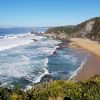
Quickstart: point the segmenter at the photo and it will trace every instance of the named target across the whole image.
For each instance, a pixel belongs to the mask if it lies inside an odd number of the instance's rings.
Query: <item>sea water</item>
[[[81,51],[70,48],[64,48],[56,49],[59,48],[59,44],[62,42],[54,39],[41,36],[31,35],[31,32],[30,35],[20,36],[21,37],[17,36],[16,38],[8,38],[5,40],[5,38],[0,39],[0,41],[4,41],[2,42],[0,42],[0,45],[9,45],[13,44],[16,46],[6,49],[0,51],[0,86],[5,86],[11,88],[17,87],[20,88],[25,88],[30,85],[34,83],[38,83],[44,75],[49,74],[55,79],[61,79],[59,80],[65,79],[69,79],[73,77],[77,72],[80,67],[86,60],[88,56],[88,53],[82,50]],[[25,43],[21,45],[19,45],[17,44],[17,40],[22,43]],[[33,41],[32,39],[36,39],[38,41]],[[27,41],[29,42],[26,42]]]

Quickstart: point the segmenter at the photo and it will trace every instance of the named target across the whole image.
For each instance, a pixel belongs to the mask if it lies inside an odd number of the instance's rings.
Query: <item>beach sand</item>
[[[82,80],[86,80],[95,75],[100,75],[100,44],[98,44],[98,43],[94,41],[90,41],[89,39],[73,38],[71,38],[72,43],[69,45],[74,45],[75,47],[75,45],[82,48],[87,51],[90,52],[91,55],[89,57],[87,61],[83,66],[82,69],[79,70],[76,76],[73,77],[73,80],[77,80],[78,81]]]

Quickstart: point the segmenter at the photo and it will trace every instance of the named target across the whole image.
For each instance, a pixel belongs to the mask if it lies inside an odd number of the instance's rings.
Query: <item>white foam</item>
[[[40,82],[41,79],[44,75],[49,73],[47,69],[46,70],[48,62],[48,58],[43,59],[39,60],[33,60],[31,63],[30,60],[28,57],[22,55],[19,59],[15,58],[17,59],[13,58],[14,60],[10,62],[11,61],[9,61],[5,63],[5,62],[1,64],[0,62],[0,64],[1,68],[0,66],[0,82],[4,83],[2,85],[2,86],[6,86],[11,84],[13,80],[13,78],[11,77],[17,78],[19,79],[23,77],[34,83]],[[36,75],[32,73],[36,72],[35,71],[35,70],[39,72],[36,74]],[[31,86],[30,85],[26,88],[28,89],[29,87],[29,90]],[[6,58],[5,60],[7,61]],[[9,60],[11,60],[10,58]]]
[[[25,37],[26,36],[31,35],[30,31],[29,33],[20,34],[8,33],[10,34],[3,37],[6,38],[7,38],[11,39],[19,37]]]
[[[40,40],[45,38],[47,37],[42,36],[38,36],[34,35],[33,38],[33,39]]]
[[[1,75],[12,77],[12,76],[17,78],[26,77],[27,76],[36,69],[40,68],[44,68],[47,67],[48,59],[48,58],[43,59],[39,60],[33,60],[33,62],[30,62],[29,60],[27,57],[23,57],[25,58],[24,61],[26,63],[23,63],[22,58],[19,59],[15,61],[10,64],[9,61],[7,64],[7,62],[3,64],[2,65],[0,68],[0,76],[3,76]],[[27,64],[31,64],[30,63],[34,66],[31,66]],[[27,66],[25,65],[28,65],[28,68]],[[28,59],[28,61],[26,60]]]
[[[4,38],[14,39],[18,37],[19,36],[5,36]]]
[[[43,60],[33,61],[33,63],[38,63],[39,65],[36,67],[40,67],[40,66],[44,69],[41,69],[45,71],[41,74],[39,74],[33,82],[33,83],[37,83],[40,82],[41,78],[45,75],[50,73],[48,71],[47,68],[48,64],[47,66],[48,62],[48,58],[46,58]],[[36,64],[34,64],[34,65],[35,65]]]
[[[13,48],[17,46],[20,46],[20,47],[17,48],[2,52],[2,55],[1,53],[0,57],[2,60],[0,62],[0,82],[6,83],[11,85],[13,84],[8,82],[10,81],[11,83],[13,80],[13,78],[19,79],[23,77],[34,83],[40,82],[41,78],[46,74],[50,74],[49,73],[47,69],[48,65],[48,58],[45,58],[50,55],[59,47],[55,45],[59,44],[59,42],[55,40],[51,40],[43,39],[47,37],[39,36],[37,36],[33,34],[25,36],[19,36],[11,37],[0,39],[0,51],[7,49]],[[34,42],[26,47],[26,46],[21,47],[20,44],[21,45],[25,45],[30,43],[33,42]],[[31,85],[28,85],[27,88],[28,89],[32,88]],[[39,41],[35,42],[32,39],[35,39]],[[39,58],[39,56],[43,57],[44,58]],[[31,48],[33,49],[30,49]]]
[[[41,78],[45,75],[50,73],[48,71],[45,67],[44,69],[44,73],[37,78],[35,79],[37,80],[33,81],[33,83],[37,83],[40,82]]]
[[[23,90],[26,92],[28,90],[32,89],[34,87],[31,85],[27,85],[29,86],[25,86],[27,87]]]
[[[54,52],[59,46],[55,46],[53,47],[49,48],[51,47],[41,47],[37,50],[42,54],[47,55],[52,55]]]
[[[3,38],[0,38],[0,51],[8,49],[13,48],[17,46],[28,44],[32,42],[34,42],[34,40],[40,40],[45,38],[47,37],[41,36],[37,36],[34,34],[28,33],[24,33],[26,34],[20,34],[14,35],[16,34],[12,35],[14,34],[10,35],[8,35]]]
[[[61,43],[61,41],[50,39],[47,40],[42,42],[44,43],[41,44],[46,45],[51,45],[52,46],[57,45]]]
[[[0,36],[0,38],[3,38],[3,36]]]
[[[26,37],[27,38],[23,37],[16,37],[18,38],[12,37],[14,38],[8,38],[0,39],[0,51],[8,49],[13,48],[17,46],[29,44],[29,43],[33,42],[33,39],[32,41],[30,37],[30,39]]]
[[[81,66],[80,64],[80,68],[79,66],[74,72],[72,72],[70,77],[69,80],[73,79],[73,76],[74,78],[77,74],[83,67],[87,60],[87,57],[83,62],[82,60]]]

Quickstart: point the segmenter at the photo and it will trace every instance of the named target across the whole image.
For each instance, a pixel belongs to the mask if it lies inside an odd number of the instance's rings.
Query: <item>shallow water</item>
[[[14,44],[14,47],[12,47],[9,49],[7,49],[0,51],[0,86],[6,86],[12,88],[16,87],[17,88],[22,87],[20,88],[25,88],[33,83],[35,83],[40,82],[41,78],[46,74],[50,74],[55,79],[68,79],[77,73],[77,69],[85,62],[88,56],[88,53],[84,51],[78,51],[74,49],[69,48],[65,48],[57,49],[58,48],[58,44],[61,43],[60,41],[52,39],[53,38],[48,38],[41,36],[35,36],[31,37],[23,36],[23,35],[19,37],[17,33],[17,36],[15,37],[14,35],[14,39],[11,35],[11,38],[8,37],[0,39],[0,41],[4,41],[2,42],[0,42],[0,45],[6,45],[8,46]],[[19,45],[15,42],[17,41],[25,44],[23,45],[17,46]],[[37,40],[32,42],[32,40],[33,38]],[[9,43],[8,41],[9,39]]]
[[[87,52],[83,51],[78,51],[74,49],[70,48],[63,48],[55,51],[57,52],[53,55],[49,56],[49,61],[48,66],[49,72],[54,78],[55,79],[62,79],[60,80],[65,79],[69,79],[76,74],[77,74],[77,72],[79,68],[81,65],[81,64],[85,63],[89,55]]]
[[[11,88],[15,87],[20,88],[18,87],[24,88],[30,84],[40,82],[41,78],[46,74],[50,74],[55,79],[69,79],[76,71],[87,58],[88,57],[88,53],[84,51],[79,51],[69,48],[65,48],[57,49],[60,42],[61,41],[54,40],[50,38],[46,38],[38,36],[36,36],[36,39],[38,39],[38,41],[32,42],[26,45],[17,46],[13,48],[6,50],[0,51],[0,85],[2,86],[6,86]]]
[[[19,84],[24,86],[25,85],[26,85],[30,83],[34,83],[39,82],[42,76],[44,76],[44,75],[49,73],[47,69],[48,65],[48,56],[50,56],[54,52],[57,47],[56,44],[60,43],[54,40],[50,41],[52,40],[44,39],[45,38],[38,40],[37,42],[33,42],[29,44],[22,46],[20,46],[6,50],[0,52],[0,81],[1,85],[15,85],[16,81],[18,85],[19,82]],[[25,82],[22,82],[22,85],[21,83],[21,81],[23,81]],[[24,80],[21,80],[22,78]]]

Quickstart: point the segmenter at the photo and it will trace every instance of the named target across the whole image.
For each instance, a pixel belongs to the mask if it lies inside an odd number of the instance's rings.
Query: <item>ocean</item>
[[[1,87],[18,88],[23,88],[25,89],[31,87],[32,84],[40,82],[41,78],[45,75],[48,74],[52,76],[55,80],[62,80],[71,79],[75,74],[76,76],[77,72],[83,65],[86,61],[89,55],[86,51],[82,50],[78,50],[71,48],[59,48],[59,43],[60,45],[61,41],[52,39],[52,38],[45,37],[40,34],[40,35],[34,34],[36,35],[34,35],[29,32],[33,31],[33,29],[33,28],[10,28],[0,29],[0,36],[3,38],[0,38],[0,85]],[[44,32],[48,29],[46,28],[34,28],[35,31],[38,32]],[[33,40],[35,39],[36,41]]]

